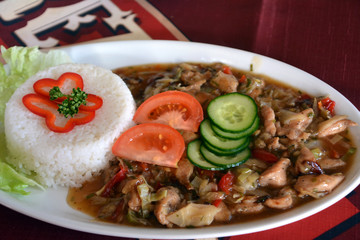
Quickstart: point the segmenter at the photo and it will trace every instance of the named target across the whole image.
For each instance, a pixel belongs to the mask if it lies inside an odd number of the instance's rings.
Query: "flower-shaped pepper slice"
[[[33,87],[35,92],[24,96],[22,100],[24,105],[32,112],[35,114],[45,118],[46,126],[52,131],[62,133],[71,131],[75,125],[85,124],[93,120],[95,116],[95,111],[101,107],[104,101],[99,97],[95,95],[83,92],[84,85],[82,77],[76,73],[68,72],[61,75],[57,80],[49,78],[41,79],[34,83]],[[56,97],[55,97],[49,93],[55,91]],[[68,118],[69,115],[72,116]]]
[[[34,83],[33,88],[36,93],[45,97],[50,98],[49,91],[54,87],[59,87],[62,93],[66,94],[70,94],[73,89],[81,88],[79,89],[83,90],[84,86],[82,77],[79,74],[71,72],[66,72],[59,77],[58,80],[47,78],[41,79]],[[78,108],[81,110],[90,111],[94,111],[98,109],[102,106],[103,102],[101,98],[93,94],[87,94],[86,105],[82,105]],[[62,102],[65,98],[65,96],[54,101],[58,102]]]
[[[35,114],[45,118],[46,126],[52,131],[60,133],[64,133],[70,131],[77,125],[85,124],[93,120],[95,116],[95,111],[86,111],[79,109],[79,112],[71,118],[66,118],[57,111],[58,107],[57,103],[37,94],[27,94],[22,98],[23,103],[29,110]]]

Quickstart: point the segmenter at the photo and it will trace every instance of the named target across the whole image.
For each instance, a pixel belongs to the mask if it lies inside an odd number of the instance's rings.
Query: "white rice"
[[[9,159],[10,163],[19,169],[28,172],[36,172],[36,180],[48,187],[61,186],[79,186],[94,175],[98,174],[100,170],[106,167],[109,160],[113,157],[111,149],[116,138],[125,130],[133,125],[132,118],[136,108],[135,103],[131,93],[122,79],[110,71],[96,66],[85,64],[64,64],[38,73],[30,78],[17,89],[7,104],[5,114],[5,130],[8,149],[12,155]],[[103,100],[103,106],[97,110],[94,120],[84,125],[75,126],[73,130],[67,133],[56,133],[49,130],[45,123],[45,118],[41,117],[30,112],[22,103],[22,96],[33,92],[33,84],[38,80],[44,78],[51,78],[56,79],[65,72],[74,72],[80,74],[83,78],[85,92],[100,96]]]

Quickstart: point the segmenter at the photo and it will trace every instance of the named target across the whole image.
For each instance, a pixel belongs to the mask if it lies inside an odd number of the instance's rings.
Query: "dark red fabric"
[[[360,97],[359,93],[360,83],[356,80],[360,73],[360,33],[359,29],[360,23],[360,2],[351,0],[335,1],[319,0],[315,1],[307,0],[298,1],[294,0],[241,0],[215,1],[199,0],[195,1],[187,0],[179,1],[151,0],[151,2],[179,28],[191,41],[203,42],[228,46],[257,53],[283,61],[308,72],[326,82],[342,93],[359,109],[360,105]]]
[[[147,1],[113,0],[115,4],[123,10],[132,10],[136,15],[136,22],[152,39],[178,39],[164,23],[155,17],[152,10],[156,9],[186,37],[191,41],[222,45],[253,52],[283,61],[301,69],[325,81],[343,94],[359,109],[360,101],[360,1],[352,0],[333,1],[323,0],[231,0],[224,1],[212,0],[151,0]],[[272,230],[240,236],[223,237],[228,240],[247,239],[348,239],[360,239],[360,186],[355,191],[331,207],[309,218]],[[0,239],[120,239],[70,230],[36,220],[0,206]],[[65,31],[59,26],[41,34],[38,38],[43,39],[50,36],[56,36],[60,40],[59,45],[65,45],[124,34],[125,29],[119,28],[115,31],[109,30],[101,18],[110,14],[102,7],[91,12],[97,16],[97,21],[91,25],[83,26],[76,32],[70,33]],[[30,11],[26,11],[22,17],[12,22],[1,21],[1,15],[6,9],[0,7],[0,44],[7,47],[25,44],[12,32],[25,26],[28,21],[44,13],[47,8],[64,6],[79,2],[79,0],[69,1],[46,1]],[[155,8],[151,10],[141,3],[145,3]]]

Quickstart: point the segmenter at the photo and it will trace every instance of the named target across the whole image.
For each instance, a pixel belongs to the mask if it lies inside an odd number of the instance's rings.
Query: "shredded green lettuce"
[[[58,50],[52,50],[47,53],[43,53],[36,47],[19,47],[17,46],[7,49],[1,45],[1,53],[5,63],[4,65],[0,63],[0,189],[9,192],[23,194],[29,194],[25,190],[27,187],[32,186],[42,187],[28,176],[26,176],[22,173],[15,171],[13,167],[6,163],[6,160],[9,156],[7,151],[5,134],[4,129],[4,117],[6,104],[15,90],[31,76],[41,70],[43,70],[49,67],[71,62],[70,58],[64,51]]]
[[[28,177],[15,171],[10,165],[2,161],[0,163],[0,186],[1,190],[14,193],[25,195],[29,194],[30,192],[23,190],[29,186],[36,186],[42,189],[44,189],[42,186],[35,181]]]

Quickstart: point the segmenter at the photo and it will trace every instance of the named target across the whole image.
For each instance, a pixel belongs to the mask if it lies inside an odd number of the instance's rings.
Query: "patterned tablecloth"
[[[159,0],[70,0],[66,1],[46,0],[24,0],[16,1],[6,0],[0,2],[0,44],[9,47],[16,45],[50,48],[90,41],[103,41],[145,39],[159,39],[202,42],[226,46],[253,52],[283,61],[301,69],[323,80],[343,94],[359,109],[360,103],[360,1],[352,0],[335,1],[321,0],[229,0],[225,1],[209,0],[177,0],[173,1]],[[303,220],[267,231],[239,236],[225,237],[220,239],[360,239],[359,213],[360,205],[360,187],[331,207]],[[59,227],[36,220],[4,207],[0,205],[0,239],[114,239],[116,238],[80,232]]]

